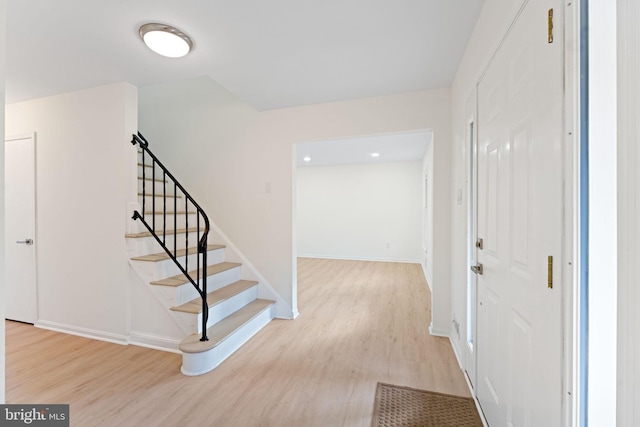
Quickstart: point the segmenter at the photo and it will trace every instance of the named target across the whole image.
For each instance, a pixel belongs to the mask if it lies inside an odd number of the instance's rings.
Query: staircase
[[[138,144],[138,194],[140,209],[135,211],[133,218],[145,227],[138,227],[141,231],[126,235],[131,264],[162,306],[171,313],[171,317],[185,336],[178,347],[183,356],[181,372],[190,376],[203,374],[212,370],[254,335],[275,317],[275,300],[259,298],[260,282],[249,277],[235,255],[230,256],[224,243],[208,243],[209,236],[215,239],[221,236],[210,236],[209,221],[205,213],[148,148],[148,142],[139,134],[133,136],[132,144]]]

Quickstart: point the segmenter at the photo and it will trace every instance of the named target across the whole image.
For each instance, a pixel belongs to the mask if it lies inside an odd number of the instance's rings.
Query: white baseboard
[[[460,369],[464,371],[464,366],[462,362],[462,358],[456,345],[455,345],[453,340],[451,336],[449,336],[449,338],[450,344],[452,348]]]
[[[429,329],[430,335],[435,336],[447,338],[451,339],[450,338],[449,331],[445,329],[434,328],[432,323],[431,325],[430,323]]]
[[[129,341],[128,337],[125,335],[118,334],[95,330],[71,325],[67,325],[49,321],[42,321],[40,320],[36,322],[34,326],[44,329],[51,330],[57,332],[65,333],[91,339],[93,339],[123,345],[127,345]]]
[[[425,280],[426,281],[430,291],[432,292],[433,291],[432,289],[430,279],[429,281],[427,271],[424,264],[424,263],[420,262],[421,266]]]
[[[333,256],[329,255],[320,255],[302,254],[298,254],[297,257],[300,258],[306,258],[327,259],[346,260],[363,261],[386,262],[409,263],[414,263],[421,264],[421,260],[411,259],[391,259],[383,258],[361,257]]]
[[[181,354],[178,348],[179,340],[171,338],[146,334],[138,332],[132,331],[129,336],[94,330],[77,326],[67,325],[49,321],[37,321],[34,326],[44,329],[53,331],[116,344],[123,345],[134,345],[147,348]]]
[[[172,338],[147,334],[135,331],[131,331],[129,338],[129,343],[137,346],[179,354],[183,353],[178,348],[180,340]]]
[[[293,320],[298,317],[299,313],[297,310],[295,311],[288,312],[286,315],[284,315],[277,313],[276,314],[274,317],[275,318],[285,320]]]

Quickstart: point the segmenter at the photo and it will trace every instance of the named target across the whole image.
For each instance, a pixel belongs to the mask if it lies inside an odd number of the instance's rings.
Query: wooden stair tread
[[[157,262],[167,260],[171,257],[164,251],[163,252],[130,258],[133,260],[138,261]],[[180,249],[176,251],[176,257],[184,256],[188,253],[189,254],[197,254],[197,247],[191,247],[187,249]],[[212,244],[207,246],[207,250],[210,251],[225,248],[225,245]]]
[[[201,353],[210,350],[218,345],[240,328],[275,303],[274,301],[257,299],[244,307],[225,318],[211,327],[207,329],[208,341],[200,341],[201,334],[194,334],[187,337],[179,344],[180,350],[186,353]]]
[[[161,194],[157,194],[153,195],[151,192],[150,194],[146,194],[146,197],[161,197],[165,196],[168,198],[182,198],[182,195],[167,194],[165,195]],[[140,192],[138,192],[137,196],[143,196],[144,194]]]
[[[141,238],[152,237],[152,233],[148,231],[142,231],[144,232],[134,233],[129,233],[125,234],[126,239],[127,238]],[[185,234],[187,231],[187,229],[183,228],[176,230],[175,234]],[[166,230],[165,232],[167,236],[171,234],[174,234],[174,230]],[[195,228],[189,228],[188,231],[189,233],[196,232],[197,228],[193,227]]]
[[[189,281],[185,275],[182,273],[171,277],[156,281],[150,282],[152,285],[169,286],[177,287],[187,283],[189,283]],[[209,276],[241,266],[241,263],[224,262],[207,266],[207,276]],[[193,277],[197,277],[197,270],[193,270],[188,273]]]
[[[254,286],[258,284],[258,281],[240,280],[208,293],[207,300],[208,305],[210,308]],[[194,314],[198,314],[202,312],[202,300],[198,298],[193,299],[193,300],[176,307],[172,307],[171,310]]]

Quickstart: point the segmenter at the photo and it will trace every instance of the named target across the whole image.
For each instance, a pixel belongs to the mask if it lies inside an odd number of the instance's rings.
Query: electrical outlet
[[[459,324],[460,323],[456,321],[455,318],[452,321],[453,325],[457,335],[458,339],[460,338]]]

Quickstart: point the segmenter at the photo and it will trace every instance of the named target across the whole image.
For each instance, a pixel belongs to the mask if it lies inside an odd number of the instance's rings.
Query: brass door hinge
[[[551,289],[553,288],[553,256],[548,256],[548,288]]]
[[[548,14],[548,43],[553,43],[553,9],[549,9]]]

